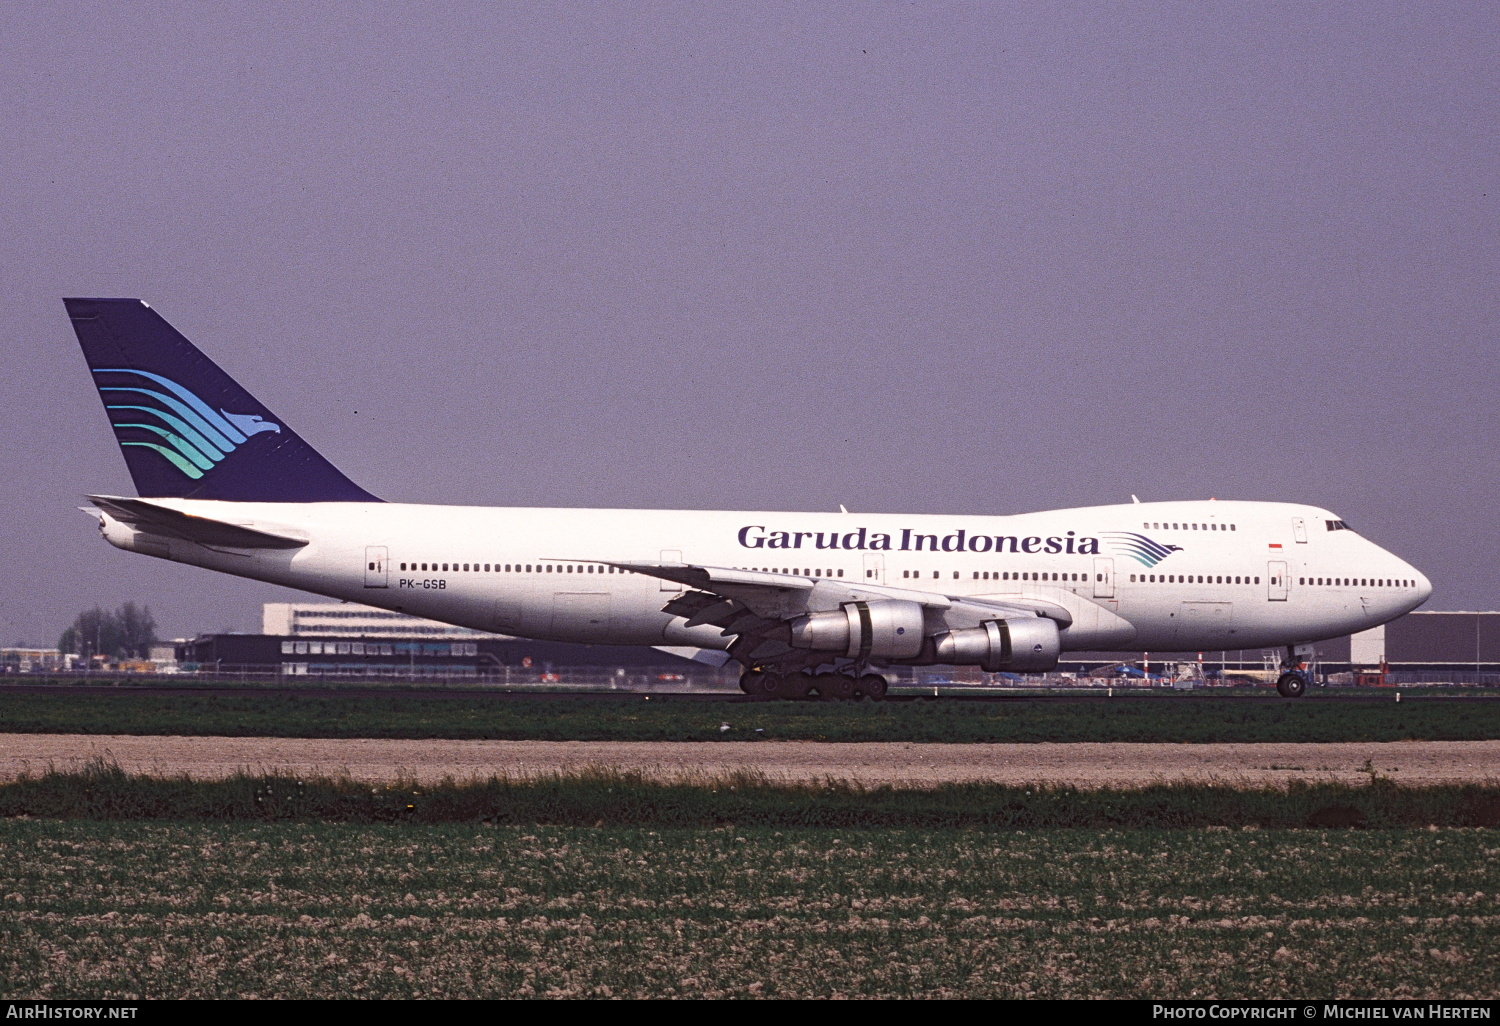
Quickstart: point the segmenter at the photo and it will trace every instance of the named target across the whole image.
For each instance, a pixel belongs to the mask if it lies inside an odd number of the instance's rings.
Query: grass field
[[[501,699],[478,696],[453,697],[417,692],[357,696],[338,692],[214,694],[70,693],[61,689],[55,693],[0,693],[0,732],[50,733],[549,740],[787,740],[947,742],[1247,742],[1473,740],[1500,739],[1500,701],[1415,701],[1312,700],[1284,703],[1215,698],[1206,696],[1132,697],[1100,702],[967,702],[955,700],[878,703],[709,703],[658,697],[651,699]]]
[[[1175,783],[1136,788],[1081,789],[981,782],[910,788],[831,781],[794,784],[747,773],[669,782],[623,771],[585,770],[535,777],[375,785],[343,778],[240,774],[218,781],[130,774],[102,761],[80,772],[49,772],[0,784],[0,817],[78,818],[100,820],[197,820],[338,822],[385,824],[461,823],[647,826],[686,828],[729,824],[772,828],[863,827],[996,830],[1077,828],[1328,827],[1500,827],[1500,784],[1399,786],[1372,772],[1368,784],[1293,781],[1281,788]]]
[[[651,830],[625,828],[423,825],[132,823],[0,820],[0,987],[6,998],[543,996],[1362,997],[1500,997],[1500,909],[1495,898],[1500,837],[1494,830],[1007,832],[752,828]]]

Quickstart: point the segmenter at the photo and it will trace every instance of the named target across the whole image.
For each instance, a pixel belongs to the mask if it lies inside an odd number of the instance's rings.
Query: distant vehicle
[[[686,675],[674,673],[663,673],[657,675],[656,678],[658,681],[669,682],[686,681]]]
[[[1053,670],[1065,652],[1284,647],[1278,687],[1286,696],[1300,695],[1311,678],[1302,665],[1311,642],[1375,628],[1423,604],[1432,586],[1417,569],[1357,534],[1330,510],[1297,504],[1215,500],[1125,504],[1004,516],[469,507],[385,502],[358,486],[138,298],[68,298],[64,302],[139,497],[90,495],[101,534],[117,548],[485,631],[576,643],[651,646],[742,665],[741,688],[766,696],[883,697],[887,681],[878,668],[950,665],[1021,674]],[[327,368],[286,369],[337,391],[340,362],[369,360],[353,350],[330,355]],[[872,472],[916,481],[919,468],[874,467]],[[1025,458],[1056,461],[1059,454],[1038,450]],[[911,415],[898,400],[889,415]]]
[[[1118,677],[1132,679],[1141,679],[1151,682],[1165,682],[1170,679],[1162,675],[1149,672],[1137,667],[1122,664],[1116,671]]]

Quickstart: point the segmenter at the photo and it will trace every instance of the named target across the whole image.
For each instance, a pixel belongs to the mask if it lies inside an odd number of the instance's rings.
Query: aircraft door
[[[1094,562],[1094,586],[1093,597],[1098,598],[1115,598],[1114,572],[1113,559],[1106,557],[1095,557]]]
[[[1308,538],[1305,519],[1300,517],[1294,517],[1292,520],[1293,531],[1295,542],[1299,544],[1307,544]]]
[[[365,574],[365,588],[388,588],[389,561],[388,554],[388,548],[384,546],[367,546],[365,550],[366,569]]]
[[[1289,592],[1289,582],[1287,576],[1287,568],[1288,564],[1284,561],[1268,561],[1268,601],[1287,601]]]
[[[683,554],[681,550],[660,550],[660,562],[664,564],[683,564]],[[658,591],[675,593],[684,591],[684,586],[678,583],[661,579]]]
[[[864,555],[863,562],[864,575],[863,579],[864,583],[869,584],[883,585],[885,581],[885,558],[883,553],[874,553],[868,552]]]

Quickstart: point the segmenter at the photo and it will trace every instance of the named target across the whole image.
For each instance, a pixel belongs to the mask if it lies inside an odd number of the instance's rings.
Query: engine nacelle
[[[863,660],[869,658],[896,659],[914,658],[922,651],[924,637],[924,618],[922,604],[905,601],[858,602],[843,603],[839,610],[806,614],[791,622],[791,645],[798,648],[842,653],[848,657]]]
[[[1057,665],[1060,649],[1060,638],[1056,622],[1046,618],[1035,618],[987,621],[978,627],[953,630],[937,636],[935,640],[935,652],[938,663],[954,665],[978,665],[987,672],[1005,670],[1031,672],[1051,670]]]

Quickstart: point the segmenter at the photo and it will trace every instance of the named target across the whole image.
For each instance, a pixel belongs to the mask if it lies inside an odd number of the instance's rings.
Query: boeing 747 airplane
[[[1137,503],[1002,516],[462,507],[384,502],[353,483],[140,299],[66,299],[66,306],[139,496],[89,496],[102,536],[117,548],[472,628],[547,640],[692,649],[707,661],[738,661],[744,691],[764,696],[884,697],[889,667],[946,664],[1022,673],[1052,670],[1067,651],[1282,648],[1285,653],[1278,688],[1287,697],[1302,695],[1309,678],[1302,666],[1309,643],[1382,625],[1424,603],[1432,588],[1422,572],[1361,536],[1329,510],[1298,504],[1215,500]]]

